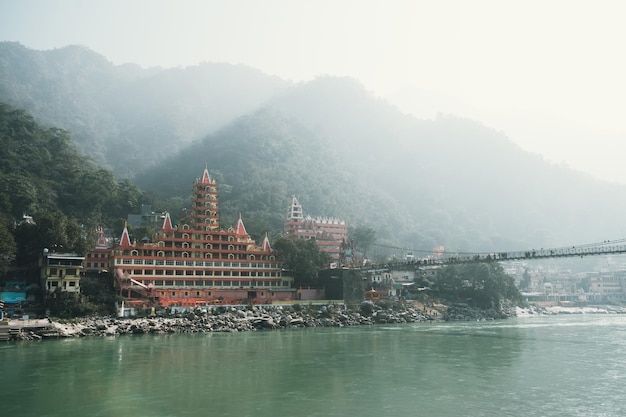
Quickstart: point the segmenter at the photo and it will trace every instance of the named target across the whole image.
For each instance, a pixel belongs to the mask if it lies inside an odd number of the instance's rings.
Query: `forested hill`
[[[35,122],[32,116],[25,112],[0,103],[0,196],[0,271],[18,245],[18,263],[37,261],[37,256],[44,247],[57,250],[85,252],[94,241],[84,237],[92,233],[97,225],[113,226],[116,220],[123,219],[131,212],[137,212],[142,202],[149,202],[149,197],[127,180],[118,180],[111,171],[101,168],[78,152],[72,143],[68,132],[57,128],[43,128]],[[35,221],[34,225],[22,221],[23,215],[30,215]]]
[[[374,227],[380,240],[388,245],[425,249],[444,244],[449,250],[520,250],[600,241],[626,237],[626,187],[608,184],[564,167],[551,165],[538,156],[521,150],[502,133],[474,121],[446,115],[433,120],[418,120],[373,97],[364,86],[351,79],[327,77],[296,85],[250,68],[223,64],[203,64],[195,67],[168,69],[143,69],[133,65],[113,65],[103,57],[82,47],[68,47],[52,51],[32,51],[16,43],[0,43],[0,99],[31,113],[39,124],[67,129],[72,141],[102,167],[112,167],[118,178],[132,177],[140,185],[170,201],[157,209],[169,209],[175,216],[177,208],[188,206],[192,182],[206,165],[220,183],[221,225],[233,225],[240,211],[249,230],[256,238],[267,232],[280,233],[289,200],[294,194],[302,201],[306,214],[339,217],[354,225]],[[39,202],[26,194],[26,207]],[[11,207],[17,215],[23,208]]]
[[[114,65],[104,57],[84,47],[73,46],[47,51],[32,50],[13,42],[0,42],[0,101],[30,112],[40,124],[62,128],[68,131],[79,150],[103,166],[113,169],[118,176],[129,178],[193,141],[203,137],[241,115],[254,110],[278,91],[288,86],[288,82],[248,67],[225,64],[207,63],[192,67],[167,69],[159,68],[144,69],[132,64]]]
[[[504,135],[474,121],[449,116],[431,120],[418,120],[403,114],[389,104],[374,98],[353,79],[322,78],[287,89],[257,112],[239,119],[137,178],[139,184],[164,196],[177,195],[181,203],[188,204],[190,184],[206,161],[220,182],[222,223],[232,224],[240,211],[253,233],[261,234],[268,230],[280,230],[290,198],[295,194],[303,204],[306,214],[336,216],[354,225],[373,227],[381,241],[392,245],[429,249],[439,244],[450,249],[492,251],[559,246],[626,237],[626,223],[620,213],[626,208],[626,187],[611,185],[563,167],[551,165],[538,156],[522,150]]]

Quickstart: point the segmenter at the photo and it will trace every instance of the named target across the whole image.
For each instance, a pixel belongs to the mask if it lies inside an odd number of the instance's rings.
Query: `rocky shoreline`
[[[13,320],[7,323],[6,340],[35,340],[80,337],[108,337],[121,335],[232,332],[322,327],[342,327],[397,323],[412,323],[442,321],[481,321],[505,319],[511,317],[524,317],[561,314],[626,313],[626,309],[613,307],[581,307],[575,308],[530,306],[523,308],[516,306],[508,306],[502,310],[473,308],[466,304],[452,304],[448,306],[440,304],[431,304],[427,306],[409,302],[397,303],[386,307],[366,301],[355,308],[349,308],[341,304],[311,305],[255,306],[221,306],[208,309],[198,309],[182,313],[133,318],[101,317],[79,318],[64,321],[47,319],[23,321]]]
[[[233,332],[314,327],[341,327],[371,325],[389,323],[412,323],[442,320],[446,317],[437,310],[420,308],[410,303],[395,304],[390,308],[384,308],[369,302],[363,302],[358,310],[350,309],[338,304],[307,306],[302,305],[270,306],[222,306],[210,309],[198,309],[173,316],[160,316],[137,318],[120,318],[110,317],[80,318],[64,321],[42,320],[29,326],[22,326],[21,330],[13,335],[13,340],[38,340],[52,338],[61,338],[95,336],[100,337],[139,334],[165,334],[188,333]]]

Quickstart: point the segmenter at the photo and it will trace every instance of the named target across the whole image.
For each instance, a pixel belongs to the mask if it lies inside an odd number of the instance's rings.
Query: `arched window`
[[[212,258],[212,253],[206,253],[205,256],[205,258]]]
[[[183,258],[187,258],[189,257],[189,253],[187,252],[183,252],[182,255]]]
[[[136,256],[138,255],[138,251],[136,250],[132,250],[131,252],[131,256]]]
[[[164,257],[165,253],[164,255],[164,251],[158,251],[157,254],[158,257]]]
[[[234,246],[235,245],[228,245],[228,250],[232,250],[231,251],[235,249]]]
[[[182,236],[183,239],[187,239],[189,238],[189,234],[187,233],[183,233]]]
[[[212,244],[208,243],[206,245],[205,243],[205,248],[210,249],[212,249]]]
[[[158,244],[159,247],[165,247],[165,242],[163,241],[159,241]]]
[[[232,254],[228,254],[228,259],[233,259],[236,257]]]
[[[250,260],[254,260],[256,259],[254,255],[248,255],[248,259]]]
[[[189,230],[190,228],[188,224],[183,224],[183,230]]]

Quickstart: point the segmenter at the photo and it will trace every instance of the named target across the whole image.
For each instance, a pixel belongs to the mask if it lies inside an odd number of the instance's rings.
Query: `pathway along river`
[[[261,332],[79,338],[39,342],[0,343],[0,413],[4,416],[102,416],[111,417],[206,416],[269,417],[286,416],[430,416],[604,416],[626,416],[626,315],[602,315],[598,314],[518,318],[491,322],[429,323],[342,328],[320,328]]]

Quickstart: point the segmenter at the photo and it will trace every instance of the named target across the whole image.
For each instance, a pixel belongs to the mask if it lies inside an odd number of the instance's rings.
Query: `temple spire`
[[[119,246],[123,248],[126,247],[130,247],[132,246],[127,228],[127,225],[125,221],[125,224],[122,235],[120,240],[120,244]]]
[[[266,233],[264,238],[262,246],[262,250],[265,251],[271,252],[272,251],[267,233]]]
[[[166,212],[162,227],[162,230],[166,232],[171,232],[173,229],[171,220],[170,216],[168,212]]]
[[[107,244],[104,235],[103,227],[99,226],[96,229],[97,240],[96,244],[96,248],[99,249],[103,249],[107,248]]]
[[[208,164],[205,163],[205,168],[203,172],[203,177],[202,175],[201,183],[207,184],[211,184],[211,180],[208,171]]]
[[[240,212],[239,217],[235,231],[237,237],[239,238],[248,236],[248,234],[245,228],[244,224],[242,220],[241,214]]]

